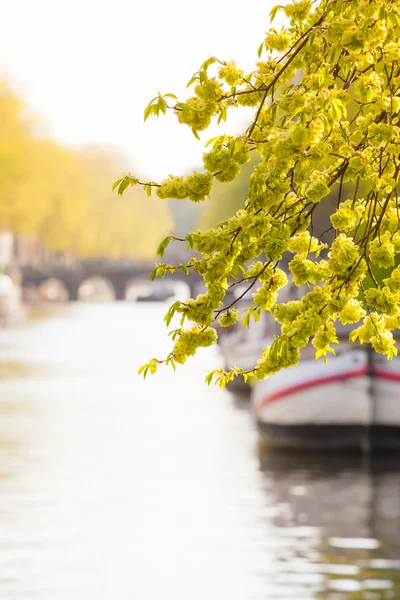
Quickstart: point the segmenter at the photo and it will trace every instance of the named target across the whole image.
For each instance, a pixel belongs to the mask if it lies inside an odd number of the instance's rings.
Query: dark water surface
[[[138,365],[155,355],[164,356],[170,347],[160,318],[166,307],[117,303],[70,306],[46,319],[17,329],[1,331],[0,357],[5,365],[14,365],[10,378],[0,380],[0,600],[188,600],[361,599],[400,598],[400,460],[389,458],[370,461],[353,458],[296,457],[292,455],[262,455],[250,413],[226,392],[203,386],[204,376],[219,360],[212,351],[204,351],[176,374],[164,369],[144,384],[136,375]]]

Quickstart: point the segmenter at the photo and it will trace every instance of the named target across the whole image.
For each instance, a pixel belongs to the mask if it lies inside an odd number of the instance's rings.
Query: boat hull
[[[251,388],[249,384],[245,382],[242,376],[238,376],[232,381],[228,383],[225,387],[225,389],[235,395],[245,397],[249,402],[251,395]],[[224,367],[228,369],[231,367]]]
[[[370,440],[370,445],[372,450],[378,452],[392,451],[396,450],[400,451],[400,425],[372,425],[369,432]]]
[[[293,449],[305,451],[310,450],[339,451],[350,450],[369,449],[370,440],[369,442],[368,428],[358,425],[278,425],[266,423],[258,421],[257,426],[264,443],[269,447],[277,449]]]
[[[372,404],[373,416],[371,430],[371,443],[376,450],[395,449],[400,450],[400,358],[396,357],[389,361],[385,356],[375,354],[371,354],[371,376]]]

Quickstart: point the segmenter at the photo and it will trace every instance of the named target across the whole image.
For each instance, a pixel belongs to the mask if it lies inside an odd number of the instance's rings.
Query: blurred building
[[[55,264],[69,268],[74,266],[77,261],[76,256],[68,252],[58,253],[53,252],[45,246],[33,235],[16,236],[10,231],[5,230],[0,233],[0,271],[8,270],[25,266],[39,267],[44,265]]]
[[[10,231],[4,231],[0,233],[0,270],[4,270],[11,265],[13,259],[14,253],[14,237]]]

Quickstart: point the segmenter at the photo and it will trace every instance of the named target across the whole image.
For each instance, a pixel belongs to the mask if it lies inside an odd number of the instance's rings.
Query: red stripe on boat
[[[307,389],[320,386],[337,381],[342,381],[362,376],[367,374],[367,367],[362,367],[355,370],[323,377],[316,379],[307,381],[278,390],[270,394],[263,399],[257,407],[260,409],[269,404],[291,394]]]
[[[377,377],[381,379],[384,379],[392,381],[400,382],[400,373],[393,372],[378,368],[374,367],[373,370],[373,374]]]

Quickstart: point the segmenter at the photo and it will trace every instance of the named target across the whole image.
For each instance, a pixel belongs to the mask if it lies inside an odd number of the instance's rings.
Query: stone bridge
[[[128,283],[138,280],[147,280],[155,264],[143,263],[139,264],[107,261],[89,262],[79,263],[72,268],[54,265],[38,267],[26,266],[21,268],[22,279],[20,284],[24,287],[37,287],[51,279],[55,279],[63,283],[68,292],[70,301],[77,301],[79,297],[79,287],[87,280],[94,277],[100,277],[106,280],[112,285],[116,300],[125,300]],[[181,270],[177,270],[173,275],[167,273],[165,279],[185,282],[189,286],[191,298],[196,295],[196,286],[201,282],[201,278],[196,274],[191,272],[187,277]]]

